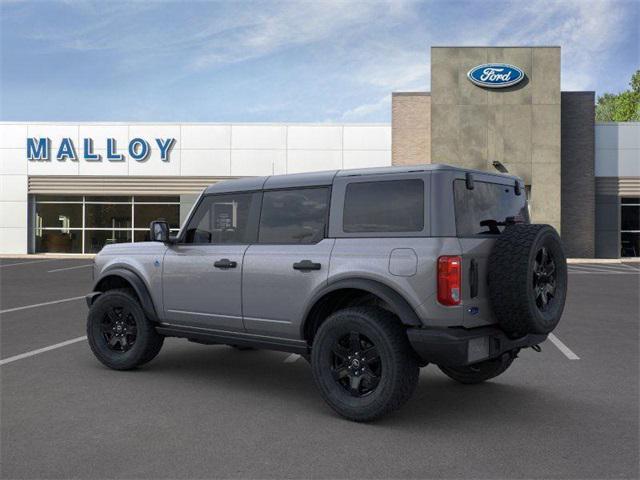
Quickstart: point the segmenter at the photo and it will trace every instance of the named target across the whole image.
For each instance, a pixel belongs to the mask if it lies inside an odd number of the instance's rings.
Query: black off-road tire
[[[463,384],[477,384],[496,377],[506,371],[512,363],[516,356],[507,353],[495,359],[487,360],[476,364],[460,367],[451,367],[437,366],[443,373],[452,379]]]
[[[550,333],[558,324],[564,308],[567,291],[567,272],[566,259],[559,236],[553,226],[538,224],[515,224],[507,227],[497,239],[489,258],[487,277],[490,303],[500,326],[512,338],[520,337],[528,333],[545,334]],[[543,250],[552,258],[553,274],[542,273],[540,267]],[[551,286],[544,296],[549,302],[541,306],[542,298],[537,290],[543,282],[554,284],[553,295],[549,293]],[[546,269],[551,270],[551,263],[546,263]]]
[[[417,357],[410,345],[404,328],[396,316],[385,310],[377,307],[363,306],[343,309],[331,315],[320,327],[313,342],[311,357],[311,363],[314,379],[322,397],[337,413],[348,419],[359,422],[370,421],[397,409],[407,401],[414,392],[418,382],[419,370]],[[377,386],[362,396],[353,396],[348,389],[334,377],[337,371],[335,362],[338,357],[335,355],[336,343],[347,336],[350,343],[352,332],[356,332],[364,345],[374,345],[378,355],[377,359],[366,364],[367,368],[375,369],[379,373]]]
[[[142,365],[152,360],[159,352],[163,344],[164,337],[156,332],[153,324],[146,317],[135,295],[129,289],[114,289],[106,292],[99,296],[91,306],[87,319],[87,336],[90,347],[97,359],[108,367],[117,370],[129,370]],[[130,318],[135,322],[136,334],[131,346],[127,351],[118,351],[110,348],[103,332],[102,323],[108,315],[115,308],[130,313]]]

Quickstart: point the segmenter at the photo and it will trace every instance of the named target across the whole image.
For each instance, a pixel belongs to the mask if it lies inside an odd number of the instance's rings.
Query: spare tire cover
[[[516,224],[506,227],[497,239],[489,258],[488,273],[489,300],[496,317],[503,330],[512,337],[519,337],[529,333],[547,334],[557,326],[563,312],[567,291],[567,274],[566,259],[560,238],[555,229],[551,225],[531,224]]]

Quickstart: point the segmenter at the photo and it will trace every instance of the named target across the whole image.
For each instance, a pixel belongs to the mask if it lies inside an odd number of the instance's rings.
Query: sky
[[[390,122],[391,91],[428,91],[430,87],[430,46],[558,45],[562,47],[562,90],[595,90],[597,94],[626,90],[631,74],[640,67],[640,0],[392,1],[183,1],[30,1],[0,0],[0,121],[297,122]]]

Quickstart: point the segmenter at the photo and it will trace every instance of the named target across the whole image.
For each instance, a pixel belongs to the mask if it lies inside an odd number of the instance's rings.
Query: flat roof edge
[[[125,121],[17,121],[1,120],[0,125],[63,125],[67,126],[82,125],[118,126],[129,125],[160,125],[191,126],[278,126],[282,127],[289,126],[319,126],[334,127],[338,126],[345,127],[383,127],[390,126],[391,122],[350,123],[352,122],[189,122],[173,121],[175,122],[133,121],[129,122]]]
[[[481,45],[440,45],[436,46],[431,46],[431,49],[438,48],[558,48],[562,47],[559,45],[497,45],[493,46]]]
[[[421,92],[392,92],[392,96],[431,96],[431,92],[429,91],[425,92],[423,91]]]

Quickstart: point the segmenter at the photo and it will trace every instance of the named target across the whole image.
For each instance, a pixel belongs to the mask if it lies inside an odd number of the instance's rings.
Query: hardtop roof
[[[379,167],[336,170],[254,177],[246,177],[222,181],[207,187],[204,194],[222,193],[268,189],[300,187],[323,186],[331,185],[336,177],[370,176],[432,171],[454,171],[493,176],[503,179],[508,178],[515,180],[519,178],[513,175],[465,168],[444,164],[422,164],[418,165]]]

